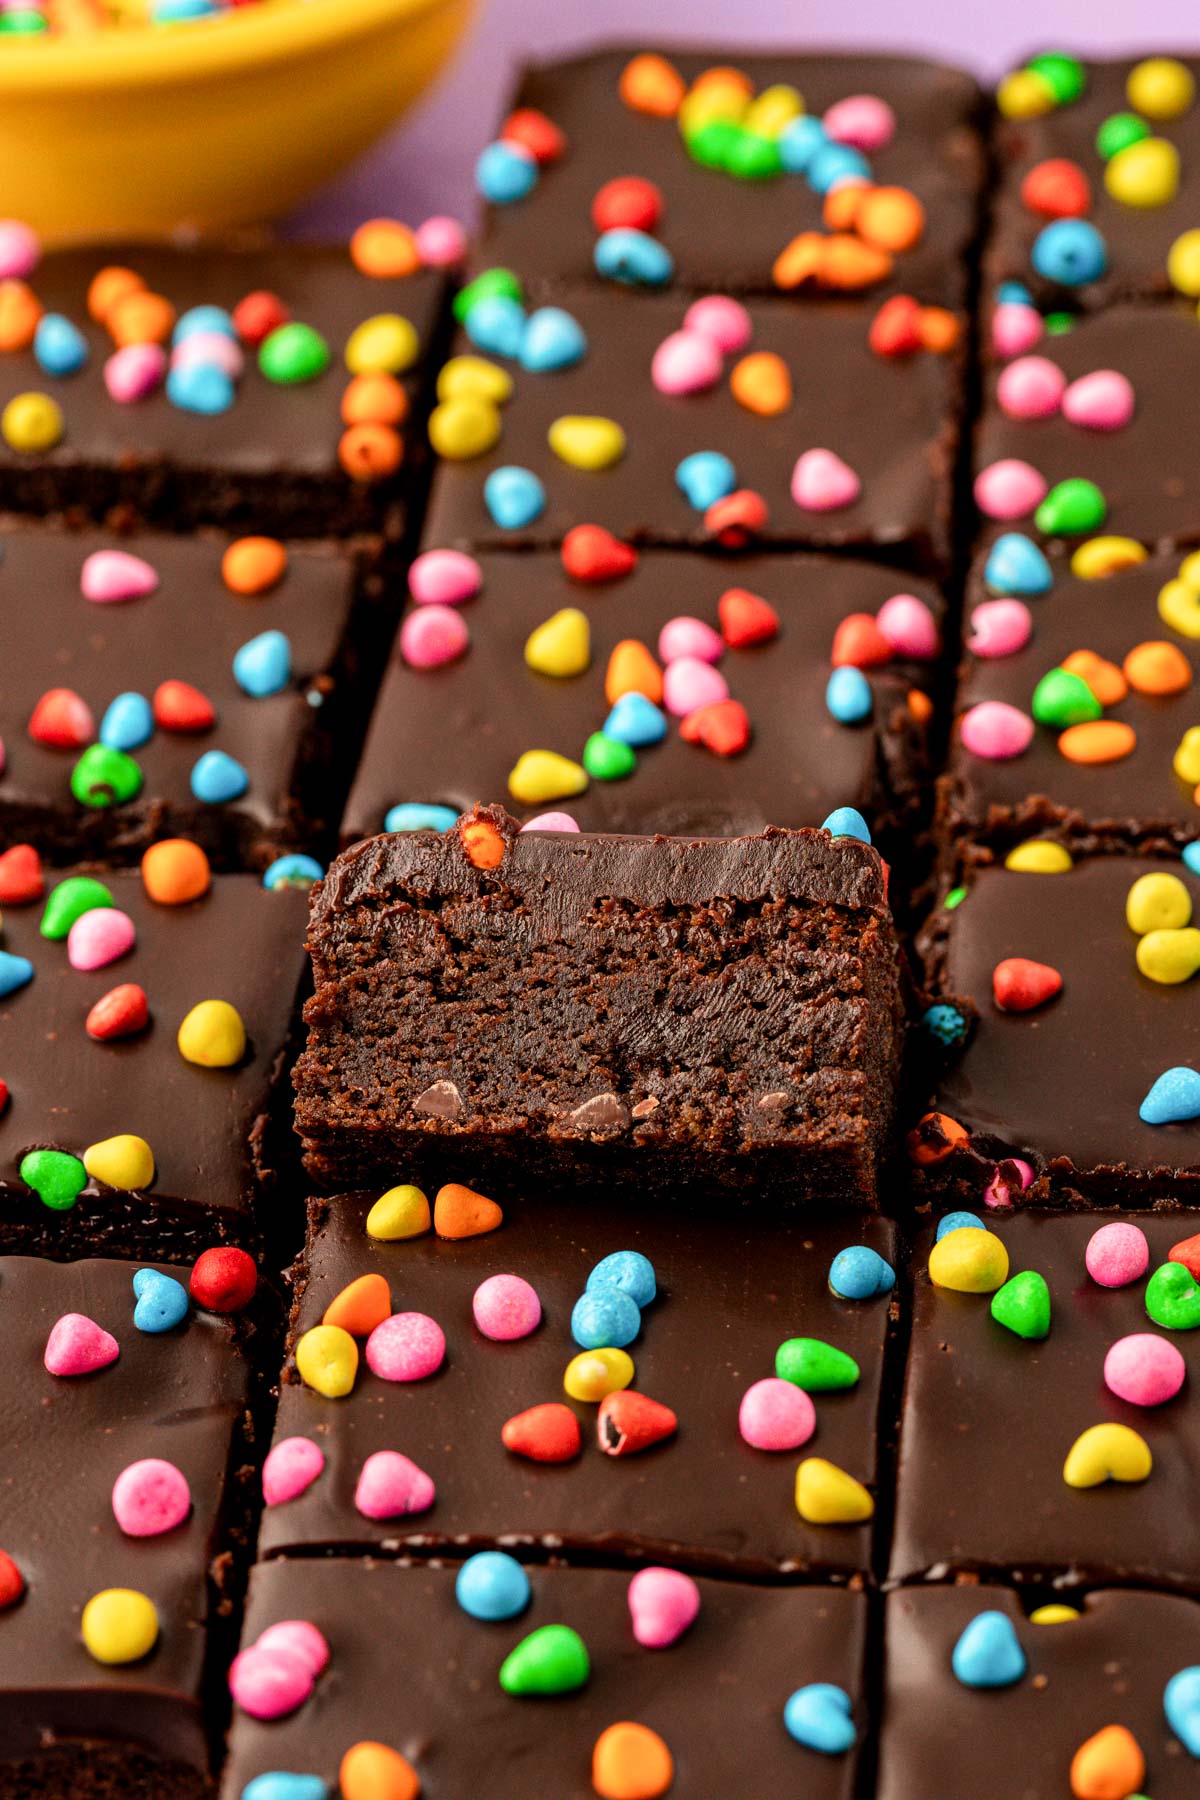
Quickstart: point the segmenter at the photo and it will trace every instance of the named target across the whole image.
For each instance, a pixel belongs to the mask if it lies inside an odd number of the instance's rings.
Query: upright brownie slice
[[[699,1611],[687,1633],[665,1648],[649,1649],[633,1635],[626,1575],[604,1570],[530,1570],[531,1595],[521,1615],[494,1622],[471,1616],[455,1602],[456,1570],[340,1560],[277,1560],[254,1570],[243,1642],[248,1647],[277,1623],[301,1621],[316,1627],[329,1647],[329,1662],[296,1712],[270,1723],[236,1711],[222,1800],[240,1800],[258,1775],[282,1769],[320,1777],[335,1792],[343,1758],[358,1745],[380,1745],[404,1758],[419,1780],[422,1800],[457,1800],[472,1792],[502,1794],[505,1800],[595,1800],[593,1757],[597,1741],[611,1726],[632,1722],[657,1735],[674,1767],[673,1793],[800,1793],[817,1800],[852,1800],[859,1763],[858,1751],[796,1741],[784,1726],[784,1707],[794,1692],[821,1684],[814,1711],[837,1720],[850,1738],[865,1736],[866,1598],[846,1591],[750,1587],[711,1581],[696,1583]],[[585,1684],[560,1691],[554,1701],[500,1687],[499,1668],[528,1635],[546,1626],[565,1628],[582,1638],[591,1668]],[[829,1686],[842,1690],[847,1712],[830,1702]]]
[[[904,1026],[897,947],[878,854],[861,842],[814,830],[726,840],[605,837],[546,832],[522,834],[501,808],[485,808],[444,835],[422,832],[369,840],[342,854],[316,895],[309,939],[317,986],[306,1011],[310,1040],[296,1067],[297,1121],[311,1174],[327,1188],[373,1180],[430,1153],[445,1173],[503,1172],[519,1181],[589,1172],[640,1186],[740,1187],[873,1206],[877,1161],[889,1134]]]
[[[201,1800],[211,1789],[209,1740],[222,1715],[218,1672],[231,1650],[220,1614],[239,1528],[244,1538],[245,1484],[237,1479],[252,1381],[237,1321],[193,1308],[169,1330],[153,1319],[160,1295],[133,1293],[134,1264],[107,1260],[58,1263],[23,1257],[0,1257],[0,1300],[6,1343],[0,1414],[5,1579],[0,1617],[0,1789],[14,1800]],[[101,1601],[83,1619],[88,1603],[116,1588],[139,1596],[133,1623],[153,1608],[153,1641],[141,1656],[104,1625],[115,1604]],[[152,1524],[139,1498],[150,1478],[146,1458],[172,1465],[157,1472],[157,1490],[172,1506],[149,1536],[127,1530]],[[177,1519],[181,1476],[191,1503],[181,1521],[161,1530],[163,1518]],[[187,1287],[188,1269],[166,1267],[155,1273]]]

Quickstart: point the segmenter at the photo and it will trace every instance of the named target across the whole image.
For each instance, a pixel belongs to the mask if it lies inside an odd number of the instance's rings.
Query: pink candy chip
[[[898,593],[887,600],[877,614],[876,623],[881,634],[898,656],[916,660],[930,660],[938,654],[939,635],[936,621],[929,606],[917,597]]]
[[[3,218],[0,222],[0,279],[25,279],[32,273],[40,261],[41,247],[36,233],[22,221]]]
[[[729,688],[724,676],[709,663],[692,656],[685,656],[672,661],[663,672],[663,703],[667,711],[675,716],[682,717],[700,708],[717,703],[728,698]]]
[[[72,969],[84,971],[104,968],[132,950],[136,940],[136,931],[132,919],[120,909],[103,907],[92,909],[80,916],[71,927],[67,939],[67,956]]]
[[[465,653],[471,639],[467,623],[452,608],[438,604],[420,606],[408,614],[400,628],[400,648],[405,661],[411,666],[420,669],[430,669],[453,662]]]
[[[51,1329],[44,1353],[44,1365],[51,1374],[66,1377],[85,1375],[110,1365],[119,1355],[119,1345],[115,1338],[86,1315],[71,1312],[59,1318]]]
[[[229,1690],[240,1709],[259,1720],[271,1720],[291,1714],[311,1696],[317,1677],[329,1663],[328,1645],[316,1627],[305,1621],[285,1621],[266,1630],[257,1641],[235,1657],[228,1674]]]
[[[847,97],[828,108],[821,119],[828,138],[836,142],[852,146],[867,153],[878,151],[890,142],[896,130],[896,115],[888,103],[875,95],[861,94]]]
[[[433,1480],[406,1456],[394,1451],[384,1450],[372,1454],[364,1462],[355,1491],[355,1506],[365,1517],[381,1520],[427,1511],[434,1503],[436,1490]]]
[[[723,354],[732,354],[746,347],[752,338],[752,323],[746,307],[731,297],[715,295],[704,297],[693,302],[684,316],[684,327],[686,331],[700,334],[710,339]]]
[[[1006,1161],[1004,1173],[998,1164],[984,1192],[985,1203],[992,1208],[1008,1208],[1014,1204],[1012,1183],[1006,1172],[1011,1167],[1016,1173],[1018,1192],[1026,1192],[1034,1181],[1034,1171],[1031,1165],[1023,1159],[1011,1158]]]
[[[1175,1397],[1182,1387],[1186,1376],[1185,1358],[1174,1344],[1151,1333],[1137,1333],[1122,1338],[1111,1346],[1104,1360],[1104,1379],[1109,1389],[1120,1398],[1134,1405],[1149,1407],[1161,1405]]]
[[[487,1278],[478,1286],[473,1296],[472,1309],[476,1325],[485,1336],[496,1341],[513,1341],[530,1335],[541,1321],[542,1307],[536,1291],[529,1282],[514,1274],[498,1274]]]
[[[721,351],[711,337],[695,330],[683,330],[671,334],[657,347],[651,362],[651,378],[656,389],[666,395],[684,395],[701,392],[713,387],[721,378],[723,367]]]
[[[1100,370],[1078,379],[1066,388],[1062,401],[1062,413],[1071,423],[1081,427],[1104,431],[1118,430],[1129,424],[1135,409],[1135,395],[1133,387],[1125,376],[1115,370]]]
[[[815,1409],[809,1394],[789,1381],[770,1376],[755,1383],[744,1393],[739,1409],[739,1429],[746,1442],[757,1448],[770,1451],[792,1450],[805,1443],[812,1436],[816,1423]]]
[[[1029,355],[1018,358],[1002,371],[997,384],[997,398],[1001,408],[1011,419],[1034,420],[1049,417],[1058,411],[1067,387],[1066,378],[1058,367],[1045,357]]]
[[[1030,610],[1024,602],[1010,597],[982,602],[972,610],[969,621],[970,632],[966,647],[979,658],[992,659],[1009,656],[1024,648],[1033,634],[1033,619]]]
[[[854,471],[834,452],[822,447],[805,451],[794,465],[791,480],[791,496],[797,506],[806,511],[819,512],[839,510],[853,504],[861,494],[861,483]]]
[[[147,1458],[128,1465],[117,1478],[112,1491],[112,1507],[118,1526],[127,1536],[138,1537],[156,1536],[174,1529],[186,1520],[191,1510],[191,1498],[187,1480],[175,1465],[160,1458]]]
[[[992,320],[992,344],[997,354],[1003,357],[1022,355],[1036,346],[1044,337],[1044,323],[1041,315],[1034,306],[1021,303],[1001,303],[995,309]]]
[[[1018,459],[1009,458],[998,461],[981,470],[974,482],[974,496],[977,507],[988,518],[999,520],[1014,520],[1032,513],[1040,504],[1048,490],[1046,481],[1030,464]]]
[[[393,1314],[374,1329],[367,1340],[365,1354],[368,1365],[381,1379],[392,1381],[412,1381],[425,1379],[440,1368],[445,1356],[445,1336],[437,1322],[421,1312],[403,1312]]]
[[[1005,760],[1021,755],[1028,747],[1034,733],[1033,719],[1007,702],[987,701],[971,707],[960,720],[960,736],[963,746],[974,755],[986,760]]]
[[[1143,1276],[1149,1267],[1150,1255],[1148,1242],[1141,1228],[1129,1222],[1113,1222],[1098,1229],[1090,1239],[1085,1252],[1085,1264],[1088,1272],[1099,1285],[1110,1288],[1123,1287]]]
[[[536,830],[578,833],[580,829],[578,822],[568,813],[552,811],[535,816],[521,827],[522,832]]]
[[[451,267],[463,260],[468,247],[467,233],[457,219],[446,215],[433,215],[417,227],[414,235],[417,249],[423,264],[430,267]]]
[[[663,627],[658,638],[658,656],[663,663],[669,663],[684,657],[692,657],[714,665],[721,660],[726,648],[723,638],[706,622],[694,617],[682,615],[670,619]]]
[[[154,393],[165,379],[168,366],[167,354],[159,344],[130,344],[119,349],[105,362],[103,372],[105,384],[111,399],[121,404],[132,404]]]
[[[476,596],[482,588],[483,576],[480,564],[466,553],[448,549],[435,549],[423,553],[414,560],[409,571],[409,592],[413,600],[421,604],[458,605]]]
[[[93,553],[86,558],[81,569],[80,584],[84,598],[97,603],[121,602],[155,593],[159,583],[158,573],[153,566],[142,558],[123,551],[107,550]]]
[[[692,1625],[700,1611],[700,1593],[696,1583],[691,1577],[677,1570],[655,1566],[649,1566],[638,1571],[629,1582],[628,1602],[635,1639],[645,1648],[666,1648],[676,1642]]]
[[[170,366],[174,369],[202,366],[215,366],[236,382],[244,371],[245,356],[240,344],[226,333],[220,331],[191,333],[176,345],[170,354]]]
[[[270,1450],[264,1462],[262,1480],[264,1501],[267,1506],[275,1506],[296,1498],[310,1487],[323,1472],[326,1458],[319,1446],[307,1438],[296,1436],[281,1441]]]
[[[280,1650],[301,1658],[314,1679],[324,1672],[330,1661],[329,1645],[320,1630],[308,1620],[286,1620],[266,1629],[257,1640],[257,1648],[266,1651]]]

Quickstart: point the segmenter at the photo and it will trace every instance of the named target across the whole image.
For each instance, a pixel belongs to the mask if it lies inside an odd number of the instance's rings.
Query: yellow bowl
[[[104,237],[161,236],[183,226],[212,230],[277,216],[365,149],[434,78],[465,30],[474,0],[268,0],[262,5],[179,25],[114,28],[94,35],[8,40],[0,48],[0,215],[25,220],[51,241]]]

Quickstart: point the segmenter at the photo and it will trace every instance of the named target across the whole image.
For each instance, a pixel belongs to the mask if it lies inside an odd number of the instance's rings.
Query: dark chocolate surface
[[[773,261],[796,233],[822,229],[822,202],[802,176],[786,173],[766,182],[742,181],[694,162],[684,145],[677,120],[651,117],[628,108],[618,94],[619,75],[638,49],[631,46],[527,71],[513,103],[543,110],[566,134],[570,145],[562,160],[543,169],[538,187],[522,202],[490,208],[480,258],[526,272],[530,277],[596,281],[591,204],[602,184],[616,177],[637,176],[652,180],[664,197],[664,215],[655,233],[674,256],[676,286],[771,292]],[[837,101],[863,92],[886,100],[896,112],[897,128],[891,143],[869,159],[877,182],[911,188],[926,208],[925,235],[913,250],[897,255],[892,277],[866,297],[895,290],[955,306],[965,293],[966,251],[974,236],[982,163],[979,90],[969,75],[945,66],[904,57],[816,55],[741,55],[725,49],[665,53],[689,83],[711,66],[732,64],[749,76],[757,91],[782,82],[800,89],[808,114],[818,116]]]
[[[362,1274],[379,1273],[390,1283],[395,1309],[428,1312],[447,1334],[447,1362],[435,1376],[417,1383],[384,1383],[361,1359],[355,1390],[343,1400],[326,1399],[303,1384],[288,1357],[275,1441],[299,1435],[321,1444],[326,1470],[300,1498],[266,1509],[261,1540],[263,1553],[335,1547],[483,1547],[491,1540],[538,1555],[671,1562],[718,1572],[850,1574],[870,1568],[872,1525],[813,1525],[802,1521],[794,1505],[795,1468],[809,1455],[828,1459],[872,1487],[879,1478],[878,1416],[889,1327],[889,1300],[841,1301],[828,1288],[829,1263],[848,1243],[865,1242],[893,1261],[896,1232],[880,1218],[791,1218],[765,1233],[742,1213],[719,1219],[660,1208],[605,1206],[602,1194],[548,1205],[509,1203],[499,1231],[467,1240],[374,1241],[364,1229],[373,1194],[316,1203],[292,1337],[316,1325],[337,1293]],[[563,1373],[580,1348],[570,1332],[570,1315],[594,1264],[615,1249],[637,1249],[655,1266],[659,1290],[629,1351],[635,1365],[634,1388],[670,1406],[679,1417],[678,1436],[633,1457],[604,1457],[596,1445],[596,1406],[569,1401],[583,1428],[583,1454],[569,1464],[544,1465],[507,1452],[499,1434],[508,1417],[542,1401],[565,1401]],[[778,1344],[793,1335],[818,1337],[851,1353],[862,1375],[854,1389],[814,1396],[818,1427],[798,1452],[757,1451],[738,1432],[738,1406],[748,1385],[773,1373]],[[353,1496],[363,1461],[378,1449],[399,1447],[434,1479],[438,1495],[429,1513],[376,1523],[357,1511]],[[544,1318],[533,1336],[508,1344],[487,1339],[473,1322],[471,1299],[480,1282],[497,1273],[521,1274],[539,1293]]]
[[[182,1325],[164,1334],[147,1334],[134,1327],[133,1263],[101,1260],[63,1264],[22,1257],[0,1258],[0,1306],[5,1322],[6,1351],[0,1424],[0,1543],[21,1569],[27,1591],[16,1605],[0,1613],[0,1788],[5,1787],[4,1765],[83,1740],[118,1743],[206,1771],[208,1731],[202,1709],[206,1640],[211,1621],[209,1566],[220,1550],[227,1477],[249,1392],[248,1374],[230,1318],[192,1311]],[[194,1504],[188,1520],[168,1534],[128,1538],[118,1527],[111,1506],[111,1486],[130,1462],[163,1457],[185,1474]],[[81,1612],[93,1593],[123,1586],[147,1594],[157,1609],[161,1634],[153,1651],[136,1665],[102,1665],[88,1653],[80,1633]],[[84,1376],[55,1377],[42,1364],[47,1339],[58,1318],[79,1311],[119,1339],[120,1357],[105,1368]],[[169,1273],[186,1283],[188,1271],[166,1268]]]
[[[1116,1582],[1195,1589],[1200,1580],[1200,1541],[1181,1524],[1200,1476],[1200,1333],[1159,1328],[1145,1313],[1146,1278],[1119,1289],[1099,1286],[1084,1266],[1087,1243],[1112,1214],[991,1214],[986,1222],[1008,1247],[1011,1275],[1030,1269],[1042,1274],[1051,1291],[1052,1317],[1048,1338],[1024,1340],[991,1318],[989,1297],[936,1288],[927,1273],[933,1231],[922,1233],[913,1252],[913,1326],[902,1412],[896,1525],[890,1573],[895,1580],[967,1568],[1036,1580],[1042,1573],[1068,1584]],[[1113,1395],[1102,1378],[1105,1353],[1121,1337],[1145,1331],[1170,1340],[1188,1362],[1189,1377],[1177,1398],[1157,1407],[1137,1407]],[[1068,1487],[1061,1470],[1080,1433],[1105,1422],[1134,1428],[1149,1444],[1155,1465],[1145,1483],[1107,1482],[1090,1490]],[[1150,1246],[1150,1273],[1167,1260],[1169,1250],[1200,1228],[1200,1213],[1139,1215]]]
[[[782,357],[791,374],[795,397],[786,412],[767,418],[751,413],[734,398],[727,382],[733,356],[720,383],[705,393],[666,397],[651,383],[651,360],[660,343],[684,324],[685,297],[622,292],[573,293],[563,301],[587,334],[589,351],[574,368],[547,374],[515,371],[515,392],[503,409],[503,433],[495,449],[470,461],[440,465],[425,536],[431,544],[554,544],[579,522],[601,524],[622,538],[650,543],[707,542],[703,518],[675,483],[677,464],[696,451],[718,450],[733,462],[739,486],[761,493],[770,513],[763,537],[770,542],[829,549],[870,549],[936,567],[949,553],[950,474],[957,439],[960,379],[956,358],[925,353],[901,359],[879,357],[868,346],[869,315],[853,303],[830,301],[800,311],[784,301],[750,302],[754,331],[748,351],[772,351]],[[549,448],[546,434],[555,420],[568,415],[598,415],[615,420],[627,434],[624,456],[608,470],[584,471],[561,461]],[[796,458],[813,447],[834,451],[856,472],[863,490],[856,503],[832,512],[801,511],[790,495]],[[548,502],[541,518],[517,533],[495,526],[483,500],[483,482],[493,469],[514,464],[532,469],[544,485]],[[461,332],[454,353],[476,353]]]
[[[1104,1590],[1078,1602],[1081,1618],[1043,1626],[1027,1621],[1018,1596],[1001,1587],[943,1587],[895,1592],[887,1598],[888,1684],[877,1800],[922,1800],[931,1793],[994,1800],[1058,1800],[1070,1791],[1070,1762],[1081,1745],[1108,1725],[1121,1725],[1133,1733],[1146,1760],[1145,1791],[1157,1800],[1184,1800],[1196,1792],[1197,1764],[1166,1725],[1162,1695],[1168,1679],[1195,1662],[1200,1610],[1192,1600],[1146,1593]],[[999,1610],[1013,1622],[1029,1664],[1025,1678],[1011,1687],[988,1690],[963,1686],[952,1673],[951,1656],[961,1632],[984,1610]]]
[[[420,1777],[423,1800],[459,1800],[471,1791],[521,1800],[552,1793],[560,1800],[594,1800],[590,1760],[596,1739],[612,1723],[633,1719],[660,1733],[675,1759],[674,1794],[801,1793],[813,1800],[851,1800],[858,1755],[824,1755],[794,1743],[783,1726],[782,1708],[795,1687],[831,1681],[850,1694],[860,1734],[865,1722],[862,1669],[867,1603],[861,1594],[825,1589],[765,1590],[703,1580],[699,1616],[689,1632],[666,1650],[639,1647],[630,1628],[626,1575],[602,1570],[532,1570],[533,1598],[522,1616],[498,1625],[473,1620],[455,1603],[453,1568],[405,1568],[371,1562],[276,1561],[254,1571],[245,1641],[283,1619],[309,1619],[328,1637],[332,1663],[308,1701],[290,1719],[268,1725],[237,1715],[221,1796],[236,1800],[254,1775],[279,1768],[320,1774],[333,1788],[344,1751],[360,1740],[381,1741],[409,1758]],[[496,1680],[501,1661],[528,1632],[547,1622],[571,1625],[587,1643],[593,1672],[585,1689],[550,1700],[506,1695]]]
[[[220,576],[224,539],[153,536],[126,539],[93,532],[75,534],[10,524],[0,534],[0,726],[6,758],[0,778],[0,814],[8,841],[29,840],[54,855],[139,852],[157,835],[186,835],[203,843],[213,857],[263,862],[275,849],[310,842],[323,821],[306,815],[325,798],[333,752],[327,725],[345,719],[346,701],[339,678],[356,585],[352,564],[330,551],[292,545],[284,580],[266,595],[234,595]],[[54,686],[72,689],[90,706],[98,730],[110,701],[131,689],[151,701],[160,682],[184,680],[204,693],[216,709],[216,725],[203,733],[156,730],[149,742],[130,752],[143,774],[143,790],[131,804],[110,809],[81,806],[71,795],[70,778],[81,751],[40,744],[28,734],[29,719],[40,697]],[[159,587],[149,596],[120,602],[93,603],[80,592],[80,572],[88,555],[114,549],[137,555],[158,571]],[[233,656],[244,643],[266,631],[280,631],[289,639],[293,676],[284,692],[261,698],[248,695],[233,677]],[[239,761],[251,779],[245,796],[220,807],[196,800],[189,782],[198,757],[215,748]]]

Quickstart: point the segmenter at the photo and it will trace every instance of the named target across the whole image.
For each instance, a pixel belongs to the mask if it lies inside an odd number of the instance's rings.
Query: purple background
[[[376,150],[316,199],[294,222],[305,236],[341,235],[380,210],[415,224],[433,212],[450,212],[465,219],[473,214],[472,164],[493,133],[514,66],[531,57],[546,58],[613,41],[639,45],[653,40],[771,46],[864,45],[936,55],[971,67],[983,76],[995,76],[1032,49],[1048,45],[1105,53],[1185,46],[1200,39],[1194,8],[1183,0],[965,0],[920,9],[930,22],[916,24],[917,9],[896,0],[863,0],[852,11],[845,0],[479,0],[476,22],[456,61],[431,93]]]

